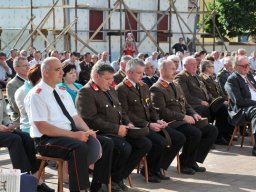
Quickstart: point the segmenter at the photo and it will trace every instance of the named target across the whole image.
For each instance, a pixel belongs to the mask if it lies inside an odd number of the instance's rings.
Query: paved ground
[[[192,176],[176,173],[176,160],[174,161],[167,174],[171,177],[171,181],[164,181],[159,184],[145,183],[142,176],[136,174],[136,170],[132,173],[133,187],[130,191],[139,191],[143,192],[148,191],[155,191],[160,192],[164,191],[183,192],[236,192],[256,192],[256,157],[251,156],[251,146],[249,146],[249,138],[246,138],[244,147],[240,149],[240,140],[235,142],[235,146],[231,147],[230,151],[227,151],[225,146],[216,146],[216,150],[211,151],[204,164],[207,169],[207,173],[198,173]],[[57,190],[57,171],[51,168],[46,168],[46,183]],[[0,166],[3,167],[10,168],[11,166],[7,150],[2,150],[0,153]],[[65,187],[64,192],[68,192],[68,187],[66,184]]]

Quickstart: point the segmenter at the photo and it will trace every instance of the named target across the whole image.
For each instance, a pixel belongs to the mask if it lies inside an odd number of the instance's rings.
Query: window
[[[137,22],[128,11],[127,13],[126,11],[125,16],[125,29],[127,32],[125,33],[125,37],[126,37],[128,32],[132,32],[134,37],[134,40],[137,41],[137,31],[133,31],[133,30],[137,30]],[[138,18],[137,15],[137,13],[134,13],[135,17]]]
[[[90,9],[89,16],[89,36],[90,38],[102,23],[103,21],[103,11],[91,10]],[[101,29],[93,39],[94,40],[103,40],[103,28],[101,28]]]
[[[158,23],[157,29],[159,30],[163,30],[165,31],[157,32],[157,38],[159,42],[168,42],[169,31],[168,30],[168,15],[165,15],[162,20]],[[158,14],[157,17],[158,21],[160,17],[161,19],[162,14]]]

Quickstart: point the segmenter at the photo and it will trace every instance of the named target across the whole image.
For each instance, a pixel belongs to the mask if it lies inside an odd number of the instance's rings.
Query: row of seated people
[[[74,106],[74,101],[62,86],[55,88],[56,84],[62,82],[63,73],[62,68],[63,67],[59,60],[55,58],[46,58],[40,67],[42,70],[42,79],[38,84],[39,78],[31,84],[36,86],[27,94],[24,104],[31,125],[30,130],[30,134],[35,140],[37,150],[43,155],[62,158],[68,161],[69,183],[69,187],[71,191],[79,191],[89,188],[89,181],[83,178],[88,178],[88,169],[90,153],[90,144],[89,140],[96,137],[100,142],[102,146],[102,158],[95,163],[94,175],[91,187],[91,191],[99,191],[101,183],[108,183],[110,174],[112,178],[112,186],[114,191],[123,191],[128,190],[123,183],[123,179],[127,177],[138,163],[143,156],[147,153],[149,162],[150,178],[152,182],[159,182],[163,179],[170,179],[160,173],[160,169],[168,170],[167,169],[174,158],[183,145],[183,150],[181,157],[182,173],[195,174],[196,171],[205,171],[205,168],[198,166],[196,162],[203,162],[216,138],[217,134],[217,130],[214,126],[208,125],[201,129],[186,124],[193,124],[198,119],[202,117],[190,108],[187,111],[191,116],[184,114],[188,113],[183,109],[179,111],[184,118],[181,124],[168,124],[169,119],[163,120],[161,115],[158,119],[153,109],[157,111],[150,99],[149,91],[145,84],[140,84],[139,90],[145,90],[148,95],[144,95],[144,100],[138,97],[138,105],[144,109],[144,114],[137,114],[142,117],[137,120],[132,118],[135,116],[125,108],[121,107],[118,98],[120,91],[116,92],[112,86],[112,81],[114,73],[113,68],[108,65],[100,64],[94,66],[91,74],[92,80],[78,92],[78,96],[76,102],[77,113]],[[139,83],[144,71],[144,63],[138,60],[130,60],[130,67],[126,69],[135,76],[127,80],[131,83],[122,84],[130,89],[134,88],[132,84],[133,80]],[[132,126],[141,127],[147,126],[150,130],[149,135],[136,139],[127,136],[127,129],[134,127]],[[160,129],[166,129],[172,139],[172,147],[167,148],[164,136]],[[176,67],[170,61],[170,66],[164,63],[161,71],[164,72],[168,66]],[[193,139],[190,138],[189,126],[194,128]],[[94,131],[90,131],[87,124],[94,130],[99,130],[97,136]],[[141,70],[139,73],[134,73],[134,69]],[[140,97],[145,93],[140,93],[136,95]],[[184,99],[184,106],[187,104]],[[54,92],[54,88],[59,96]],[[171,69],[175,72],[175,68]]]

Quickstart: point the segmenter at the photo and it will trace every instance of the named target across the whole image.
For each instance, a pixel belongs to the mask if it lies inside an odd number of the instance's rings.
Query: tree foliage
[[[215,23],[219,30],[222,36],[226,36],[233,37],[245,35],[256,35],[256,0],[216,0],[215,5],[212,3],[208,4],[209,12],[205,17],[205,22],[204,20],[205,25],[201,25],[207,33],[213,33],[213,19],[215,19]]]

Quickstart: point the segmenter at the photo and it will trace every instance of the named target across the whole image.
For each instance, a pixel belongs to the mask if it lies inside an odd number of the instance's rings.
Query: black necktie
[[[75,125],[75,123],[73,119],[68,112],[60,98],[57,92],[56,91],[55,89],[53,92],[55,98],[63,113],[69,120],[71,124],[72,131],[78,131],[78,130]]]
[[[172,88],[173,91],[175,95],[176,98],[177,95],[176,88],[174,84],[171,82],[169,84]]]
[[[135,87],[139,92],[140,88],[139,85],[136,83]]]
[[[105,91],[104,94],[105,94],[112,105],[113,107],[113,101],[112,97],[108,91]]]

